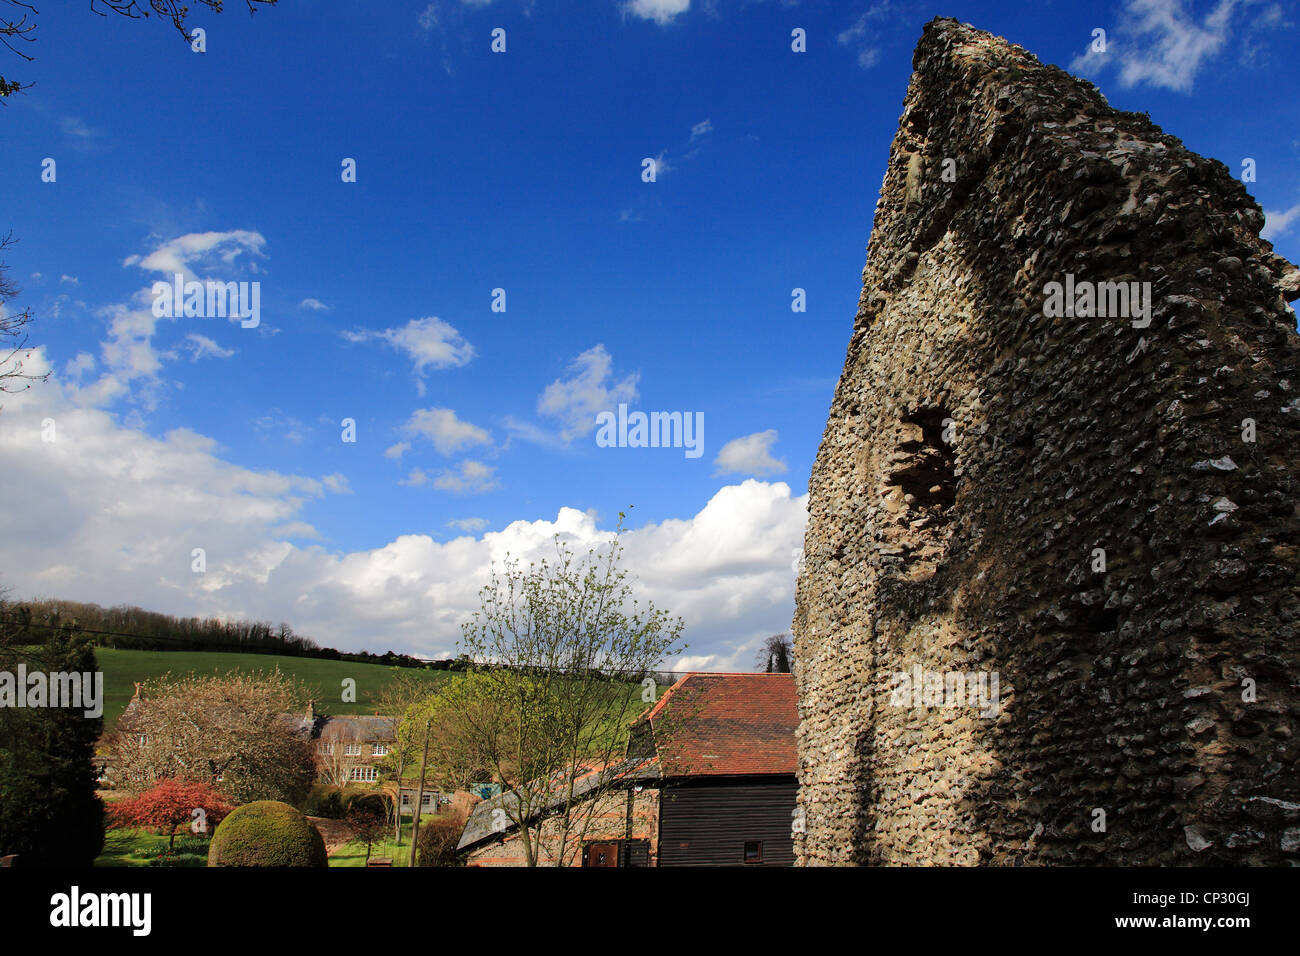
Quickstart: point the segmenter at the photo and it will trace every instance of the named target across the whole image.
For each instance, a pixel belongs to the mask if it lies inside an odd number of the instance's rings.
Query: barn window
[[[743,859],[745,863],[761,863],[763,860],[763,841],[749,841],[744,843],[744,852]]]

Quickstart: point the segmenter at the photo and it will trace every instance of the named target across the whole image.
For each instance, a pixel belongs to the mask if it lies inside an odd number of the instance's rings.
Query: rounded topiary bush
[[[326,849],[322,835],[303,814],[290,805],[275,801],[258,801],[238,807],[223,820],[213,834],[208,856],[208,866],[243,867],[321,867],[328,866]]]

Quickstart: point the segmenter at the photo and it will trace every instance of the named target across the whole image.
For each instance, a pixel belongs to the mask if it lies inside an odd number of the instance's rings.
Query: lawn
[[[208,839],[187,835],[176,836],[174,852],[168,861],[167,856],[169,838],[143,830],[121,828],[106,830],[103,853],[94,861],[94,867],[125,867],[157,865],[195,867],[207,867]]]
[[[178,834],[175,843],[175,850],[169,862],[162,862],[167,853],[168,838],[145,830],[119,828],[106,831],[104,849],[93,865],[97,867],[135,867],[157,865],[207,867],[208,842],[206,838]],[[389,837],[382,843],[371,844],[371,858],[386,857],[394,860],[393,866],[405,867],[409,858],[410,840],[410,816],[404,818],[406,823],[403,845],[399,846]],[[364,844],[347,844],[337,849],[329,858],[329,865],[337,867],[365,867],[366,851]]]
[[[224,674],[232,670],[247,672],[270,671],[278,667],[281,672],[305,683],[316,701],[318,712],[336,715],[374,713],[374,700],[396,673],[405,673],[428,681],[431,692],[456,674],[450,672],[285,656],[215,652],[121,650],[100,647],[95,650],[99,668],[104,674],[104,727],[110,731],[134,693],[134,682],[158,678],[170,671],[176,677],[192,672],[199,674]],[[356,681],[356,703],[345,703],[340,699],[345,677]]]
[[[386,857],[392,859],[394,867],[405,867],[409,859],[410,842],[408,830],[404,835],[403,845],[397,846],[390,837],[381,844],[371,844],[371,859]],[[329,865],[333,867],[362,867],[366,865],[366,849],[364,844],[353,843],[341,847],[329,857]]]

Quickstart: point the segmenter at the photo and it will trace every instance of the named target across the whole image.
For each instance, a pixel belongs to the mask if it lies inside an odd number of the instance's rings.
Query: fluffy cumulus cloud
[[[601,411],[614,410],[620,402],[630,403],[636,400],[639,375],[633,374],[619,380],[614,379],[612,357],[601,343],[575,357],[569,368],[570,378],[557,380],[546,387],[538,401],[538,413],[558,419],[561,424],[561,436],[566,442],[588,434],[596,428],[595,416]]]
[[[420,395],[424,393],[423,376],[427,368],[440,369],[464,366],[472,360],[476,353],[474,347],[462,337],[456,328],[436,317],[425,317],[412,320],[405,325],[380,331],[358,330],[341,333],[350,342],[382,341],[403,353],[412,361]]]
[[[691,0],[628,0],[621,6],[624,13],[631,16],[652,21],[660,25],[665,25],[670,23],[678,16],[689,10]]]
[[[771,455],[771,450],[778,437],[777,430],[770,429],[729,441],[722,447],[714,461],[716,474],[770,475],[787,471],[785,461],[776,459]]]
[[[1266,224],[1260,233],[1261,238],[1271,241],[1290,232],[1297,221],[1300,221],[1300,203],[1298,203],[1285,210],[1265,210]]]
[[[430,442],[440,454],[451,455],[463,448],[475,445],[490,443],[490,436],[484,429],[459,419],[453,409],[443,408],[417,409],[402,428],[408,436],[424,438]],[[400,457],[400,451],[393,457]]]
[[[0,510],[0,566],[15,597],[58,596],[109,604],[125,601],[166,612],[286,621],[325,645],[445,656],[454,653],[460,623],[478,608],[478,590],[507,553],[526,561],[553,552],[553,536],[560,535],[579,553],[608,541],[612,530],[591,514],[563,507],[553,518],[520,519],[493,533],[473,518],[456,524],[465,533],[443,543],[426,534],[404,534],[365,550],[339,553],[322,544],[302,513],[309,503],[348,491],[339,475],[301,476],[239,467],[224,461],[212,439],[182,428],[156,438],[125,425],[110,413],[80,404],[56,375],[48,383],[7,397],[0,418],[0,465],[11,489],[40,489],[24,495],[20,506]],[[807,497],[793,497],[787,484],[751,480],[721,488],[694,517],[647,525],[625,534],[625,566],[639,578],[638,593],[686,619],[689,650],[674,666],[711,669],[746,668],[763,636],[789,628],[795,583],[789,556],[802,540]],[[469,484],[485,479],[478,463],[466,462],[454,470],[426,477],[434,485],[448,476]],[[197,548],[203,549],[206,571],[192,571]],[[32,361],[47,361],[38,349]]]
[[[1231,38],[1235,27],[1241,27],[1244,33],[1255,32],[1278,20],[1278,5],[1240,0],[1219,0],[1200,20],[1187,0],[1125,0],[1115,31],[1105,38],[1105,50],[1095,37],[1086,51],[1072,61],[1070,69],[1091,76],[1098,76],[1109,70],[1117,71],[1120,84],[1125,87],[1147,84],[1181,92],[1191,92],[1197,76],[1205,66],[1221,54]]]
[[[190,334],[175,347],[160,353],[154,345],[160,323],[177,321],[153,315],[153,281],[173,282],[177,273],[186,281],[228,280],[258,271],[258,260],[264,257],[265,238],[258,233],[244,229],[219,232],[191,233],[162,242],[149,254],[127,256],[122,265],[152,273],[149,284],[139,289],[128,301],[108,305],[97,312],[107,325],[107,337],[100,343],[102,367],[101,376],[78,391],[82,403],[99,404],[129,397],[148,409],[156,406],[163,384],[159,377],[165,360],[217,358],[232,356],[235,350],[216,341],[218,326],[208,326],[213,335]],[[237,324],[238,316],[229,319]],[[82,372],[90,369],[85,363]]]
[[[460,493],[482,493],[496,489],[499,485],[495,477],[496,468],[474,460],[466,460],[461,462],[455,469],[442,470],[433,481],[435,488]]]

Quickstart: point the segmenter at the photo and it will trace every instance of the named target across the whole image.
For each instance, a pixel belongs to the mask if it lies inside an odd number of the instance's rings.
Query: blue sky
[[[1131,0],[1086,9],[1070,3],[844,3],[454,0],[368,5],[285,1],[252,17],[235,1],[220,15],[197,9],[207,52],[194,53],[167,24],[97,17],[80,4],[42,5],[31,64],[10,55],[0,73],[36,84],[0,112],[3,230],[20,239],[6,259],[24,294],[7,306],[34,310],[35,360],[54,370],[49,382],[3,401],[0,446],[15,507],[0,520],[0,579],[19,597],[50,596],[288,622],[326,645],[448,654],[493,560],[539,554],[557,531],[584,545],[601,540],[630,504],[627,563],[648,596],[687,619],[688,667],[747,667],[762,636],[789,628],[808,478],[852,326],[872,213],[922,25],[935,14],[957,16],[1095,81],[1115,107],[1146,111],[1167,131],[1237,172],[1250,156],[1277,252],[1300,260],[1300,87],[1295,2]],[[260,282],[260,324],[254,329],[219,318],[152,318],[150,285],[180,269],[193,278]],[[689,459],[681,448],[598,448],[594,413],[623,401],[632,409],[704,414],[703,455]],[[1108,54],[1087,55],[1095,28],[1107,30]],[[807,53],[791,51],[792,29],[806,30]],[[792,289],[806,290],[806,312],[791,311]],[[656,182],[642,181],[643,159],[657,159]],[[494,28],[505,29],[505,53],[490,50]],[[356,442],[342,441],[343,419],[356,421]],[[206,571],[192,572],[194,547],[204,548]],[[55,160],[56,182],[41,181],[45,159]],[[45,420],[55,421],[57,441],[40,440]],[[505,312],[491,310],[496,288],[505,289]],[[340,176],[347,158],[356,161],[355,183]]]

